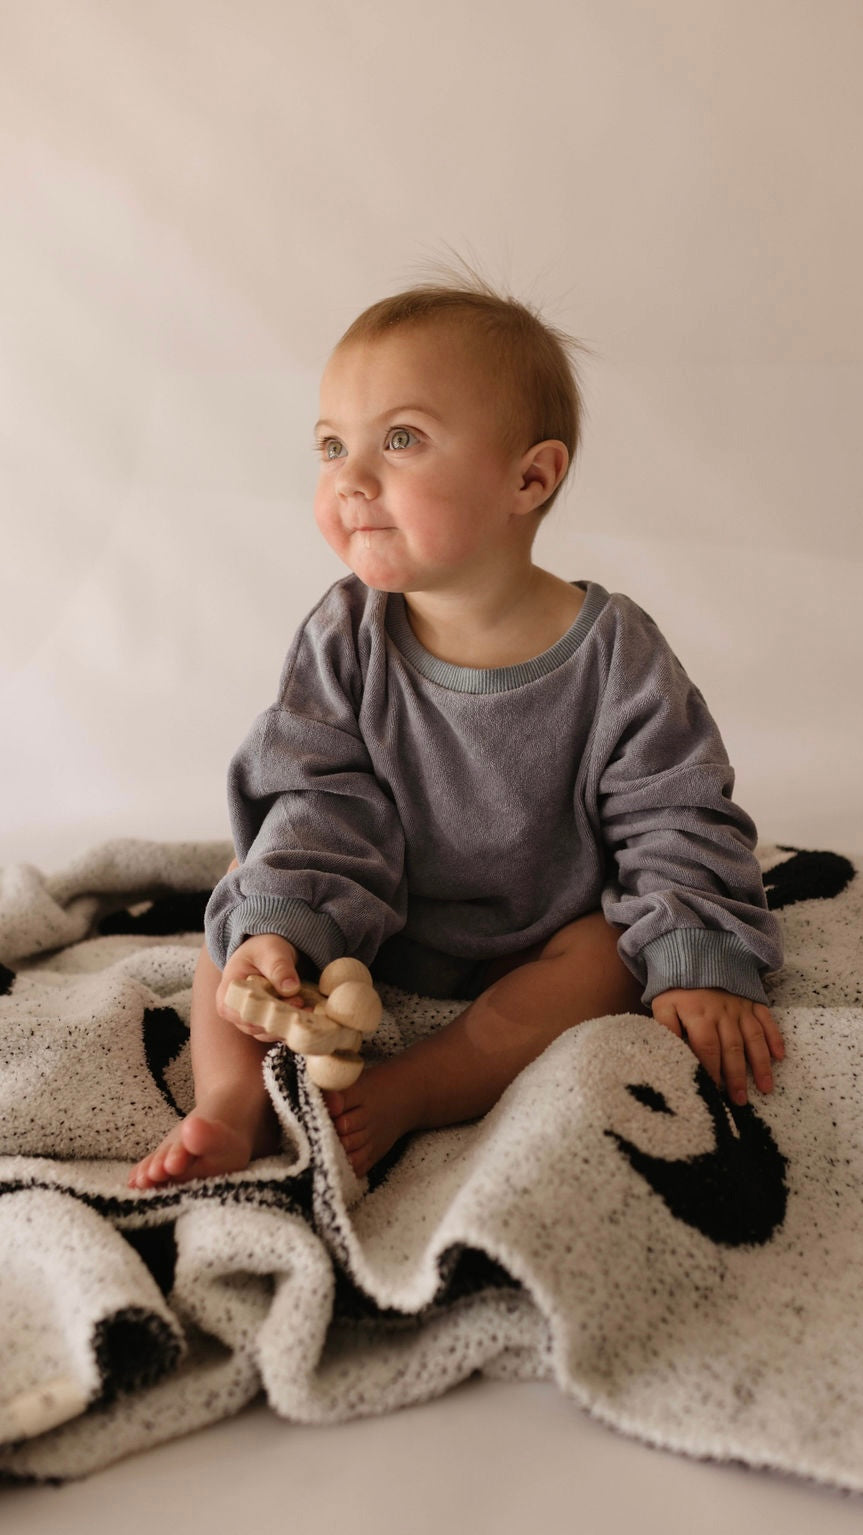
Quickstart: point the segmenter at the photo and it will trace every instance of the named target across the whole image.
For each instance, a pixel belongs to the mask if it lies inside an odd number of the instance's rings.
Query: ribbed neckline
[[[583,641],[610,595],[600,583],[579,580],[572,583],[585,591],[586,596],[575,622],[554,646],[537,656],[517,665],[493,668],[471,668],[444,662],[427,651],[417,638],[410,624],[402,594],[393,592],[387,597],[386,626],[390,637],[405,660],[425,678],[445,688],[462,693],[485,694],[506,692],[542,678],[555,670],[573,655]]]

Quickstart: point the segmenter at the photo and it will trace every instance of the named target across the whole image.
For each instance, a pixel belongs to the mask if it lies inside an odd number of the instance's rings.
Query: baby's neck
[[[513,666],[534,658],[555,645],[575,621],[585,596],[584,591],[533,565],[514,595],[497,588],[469,594],[405,593],[405,603],[411,626],[418,640],[433,656],[454,665],[482,668]]]

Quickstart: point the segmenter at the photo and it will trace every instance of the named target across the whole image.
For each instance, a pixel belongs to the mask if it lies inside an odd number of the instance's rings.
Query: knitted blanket
[[[127,1188],[128,1170],[192,1104],[187,1019],[206,896],[230,859],[229,844],[165,844],[123,839],[96,848],[55,877],[20,864],[0,873],[0,1474],[16,1479],[69,1479],[238,1411],[262,1390],[275,1414],[299,1423],[335,1423],[436,1397],[476,1371],[497,1379],[553,1382],[581,1408],[628,1435],[691,1456],[745,1462],[863,1491],[863,1105],[859,1086],[863,1069],[863,881],[845,856],[763,845],[758,850],[770,902],[784,924],[787,963],[768,991],[788,1048],[771,1095],[730,1107],[684,1043],[646,1016],[598,1017],[567,1031],[521,1074],[482,1121],[404,1138],[367,1180],[357,1181],[301,1059],[274,1045],[263,1069],[283,1132],[282,1151],[240,1173],[142,1192]],[[384,989],[385,1017],[371,1048],[387,1055],[452,1018],[460,1007]]]

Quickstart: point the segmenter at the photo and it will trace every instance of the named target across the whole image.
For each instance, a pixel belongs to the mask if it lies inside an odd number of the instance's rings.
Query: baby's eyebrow
[[[391,407],[380,415],[377,419],[377,425],[395,415],[405,412],[410,412],[422,414],[439,422],[443,419],[437,412],[424,405],[415,403],[416,404],[402,404]],[[333,425],[323,418],[316,422],[314,430],[317,431],[323,427]]]

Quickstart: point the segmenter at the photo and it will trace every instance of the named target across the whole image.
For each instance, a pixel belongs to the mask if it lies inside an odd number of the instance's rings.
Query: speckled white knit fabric
[[[191,1104],[186,1022],[204,898],[231,856],[228,844],[165,844],[123,840],[96,848],[56,878],[24,865],[0,872],[0,1471],[15,1478],[70,1478],[235,1412],[263,1387],[274,1411],[290,1420],[324,1425],[438,1396],[476,1370],[497,1378],[550,1381],[601,1420],[647,1442],[695,1456],[737,1460],[863,1491],[863,1101],[863,881],[842,855],[759,846],[769,898],[784,924],[786,967],[767,985],[788,1048],[772,1094],[730,1111],[685,1045],[650,1019],[630,1014],[592,1020],[568,1031],[519,1077],[481,1122],[409,1137],[368,1181],[357,1182],[304,1066],[280,1046],[268,1054],[265,1075],[284,1130],[283,1151],[239,1174],[143,1193],[126,1188],[128,1169]],[[386,1015],[373,1047],[389,1053],[454,1016],[459,1006],[384,991]]]

